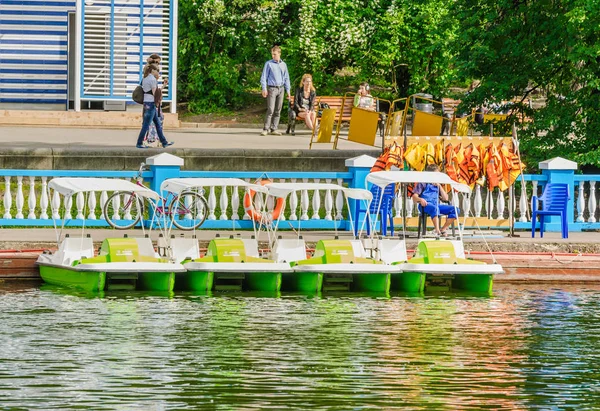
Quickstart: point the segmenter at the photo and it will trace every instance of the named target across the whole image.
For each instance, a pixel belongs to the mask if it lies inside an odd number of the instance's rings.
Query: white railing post
[[[335,202],[336,212],[335,219],[338,220],[342,220],[343,218],[343,213],[342,215],[343,208],[345,204],[344,195],[338,190],[336,195]],[[343,185],[343,180],[338,178],[337,183],[339,185]],[[348,212],[350,211],[349,209]]]
[[[61,202],[59,194],[57,190],[53,191],[51,204],[52,216],[53,219],[56,220],[60,219],[59,208],[60,210],[60,204]]]
[[[285,207],[281,210],[280,217],[279,216],[280,221],[285,221],[286,219],[285,215],[287,204],[284,204]],[[282,183],[285,183],[285,179],[280,179],[281,184]]]
[[[578,188],[578,193],[576,205],[578,213],[578,215],[575,221],[581,223],[585,222],[584,215],[585,208],[584,185],[585,181],[579,181]]]
[[[519,206],[520,216],[518,220],[520,222],[527,222],[528,220],[528,206],[529,202],[527,197],[526,184],[524,180],[521,180],[521,191],[520,195]]]
[[[321,202],[320,195],[320,190],[314,190],[313,195],[312,202],[313,214],[311,218],[317,220],[321,219],[319,214]],[[314,179],[315,184],[316,183],[320,183],[320,179]]]
[[[333,219],[332,215],[333,201],[331,190],[327,189],[329,190],[326,190],[324,202],[325,204],[325,220],[330,221],[334,220]],[[331,183],[331,179],[326,179],[326,183]]]
[[[308,215],[309,199],[308,191],[306,190],[302,190],[301,195],[300,205],[301,207],[301,213],[300,220],[305,221],[309,219]],[[307,179],[303,179],[303,182],[307,183]]]
[[[595,181],[591,181],[589,182],[590,186],[590,190],[588,204],[588,209],[589,215],[588,222],[596,222],[595,214],[596,208]]]
[[[475,193],[473,202],[474,210],[474,214],[477,219],[481,216],[482,206],[481,186],[478,184],[476,184],[475,189]]]
[[[30,219],[36,219],[35,208],[36,208],[37,200],[35,190],[35,177],[31,176],[29,178],[29,196],[28,201],[29,213],[27,218]]]
[[[89,211],[88,216],[87,218],[91,220],[96,220],[97,219],[96,214],[96,203],[97,205],[96,196],[96,192],[90,192],[88,195],[88,205]]]
[[[48,219],[49,217],[47,213],[49,202],[47,184],[47,177],[41,177],[42,183],[40,197],[40,208],[41,210],[40,219]]]
[[[16,204],[16,214],[15,218],[18,219],[23,219],[24,217],[23,212],[22,214],[24,202],[22,176],[17,176],[17,183]]]
[[[229,204],[229,200],[227,194],[227,187],[222,187],[220,198],[220,202],[221,214],[219,219],[222,220],[228,220],[227,211],[228,206]]]
[[[215,187],[211,185],[209,192],[208,202],[209,210],[209,214],[207,217],[208,220],[216,220],[215,210],[216,208],[216,200]],[[256,194],[255,198],[255,202],[258,197]]]
[[[81,191],[77,194],[76,201],[76,208],[77,210],[76,219],[80,219],[84,221],[85,217],[83,213],[85,202],[84,195]]]
[[[239,187],[235,186],[237,187],[232,187],[232,198],[231,202],[232,208],[232,214],[231,219],[234,220],[238,220],[240,219],[239,214],[239,202],[240,204],[239,195]]]
[[[297,192],[295,191],[289,195],[290,211],[290,220],[293,221],[297,221],[298,219],[297,213],[298,201]],[[291,182],[294,183],[296,182],[296,179],[291,179]]]

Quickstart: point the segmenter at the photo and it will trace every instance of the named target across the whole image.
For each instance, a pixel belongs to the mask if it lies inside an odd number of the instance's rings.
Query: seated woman
[[[304,118],[305,124],[311,131],[315,126],[316,119],[317,115],[315,109],[316,90],[315,89],[312,82],[312,74],[303,74],[299,87],[296,89],[294,97],[293,110],[294,119],[299,116]]]
[[[375,111],[375,103],[374,99],[370,93],[369,95],[370,88],[369,84],[365,82],[360,83],[359,87],[354,99],[354,107],[362,108],[368,110]]]
[[[421,212],[424,212],[432,218],[434,229],[434,234],[440,236],[446,236],[448,227],[456,220],[458,209],[451,205],[441,204],[440,200],[448,202],[448,195],[442,186],[438,183],[430,184],[417,183],[414,188],[412,198],[413,202],[421,206]],[[426,171],[431,171],[438,172],[440,171],[437,165],[431,164],[426,167]],[[439,215],[447,215],[446,222],[440,230]]]

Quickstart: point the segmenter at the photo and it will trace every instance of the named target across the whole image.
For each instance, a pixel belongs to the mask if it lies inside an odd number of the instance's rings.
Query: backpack
[[[132,100],[137,103],[139,104],[143,104],[144,102],[144,93],[145,95],[143,88],[140,83],[140,85],[136,86],[132,94]]]

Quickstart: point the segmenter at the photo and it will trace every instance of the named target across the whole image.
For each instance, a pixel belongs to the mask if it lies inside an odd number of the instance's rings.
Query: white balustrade
[[[335,204],[336,208],[336,214],[335,219],[338,220],[342,220],[343,218],[342,211],[344,207],[345,201],[344,195],[343,195],[341,191],[338,190],[336,194]],[[339,185],[343,185],[343,180],[338,178],[337,183]]]
[[[281,221],[286,221],[285,212],[285,207],[287,207],[287,201],[284,205],[284,209],[281,211],[279,219]],[[280,179],[280,182],[283,183],[285,182],[285,179]]]
[[[591,181],[589,182],[590,186],[590,189],[588,203],[588,207],[589,215],[588,222],[592,222],[592,223],[596,222],[595,214],[596,210],[596,206],[595,181]]]
[[[306,190],[302,190],[301,195],[300,205],[301,207],[301,214],[300,219],[301,221],[305,221],[309,219],[308,215],[309,199],[308,191]],[[303,179],[303,182],[307,183],[308,179],[307,179]]]
[[[584,186],[585,182],[584,181],[580,181],[578,185],[578,192],[576,205],[577,215],[576,222],[580,223],[585,222],[584,216],[585,206]]]
[[[40,219],[48,219],[49,217],[47,213],[49,202],[48,194],[47,189],[47,177],[42,177],[42,184],[40,198],[40,208],[41,210]]]
[[[297,191],[296,193],[295,191],[290,194],[289,198],[290,210],[290,220],[293,221],[297,221],[298,217],[296,213],[297,211],[298,204],[298,200]],[[294,183],[296,182],[296,179],[291,179],[291,182]]]
[[[327,189],[325,195],[325,220],[330,221],[334,220],[333,219],[332,215],[333,203],[333,199],[332,195],[331,190]],[[331,183],[331,179],[326,179],[326,183]]]
[[[36,219],[35,209],[36,207],[37,200],[35,190],[35,177],[31,176],[29,178],[29,196],[28,201],[29,213],[27,218],[30,219]]]
[[[521,180],[521,192],[520,196],[519,205],[520,216],[518,220],[520,222],[527,222],[529,218],[529,214],[528,207],[529,202],[527,196],[526,186],[525,181]]]
[[[313,214],[311,218],[317,220],[321,219],[319,213],[321,201],[320,196],[320,192],[319,190],[315,190],[313,191],[312,204]],[[320,180],[321,179],[315,179],[314,182],[319,184]]]
[[[475,187],[474,203],[473,205],[474,213],[473,213],[476,218],[479,218],[481,215],[483,205],[481,191],[481,187],[478,183]]]
[[[56,220],[56,219],[60,219],[59,208],[60,210],[61,199],[59,194],[57,190],[53,191],[53,192],[51,204],[52,214],[52,218]]]
[[[221,220],[228,220],[227,211],[227,209],[229,204],[229,200],[227,191],[227,187],[223,187],[221,191],[220,200],[220,204],[221,214],[219,218]]]
[[[208,201],[209,213],[207,217],[208,220],[216,220],[215,210],[216,208],[216,199],[215,188],[213,185],[211,188],[210,186]],[[255,196],[255,200],[257,196]]]
[[[24,219],[24,216],[22,212],[23,210],[24,202],[22,176],[17,176],[17,181],[16,204],[16,214],[15,218],[18,219]]]
[[[498,213],[496,219],[500,220],[504,218],[505,204],[505,200],[504,193],[499,189],[498,188],[497,203],[497,207]]]

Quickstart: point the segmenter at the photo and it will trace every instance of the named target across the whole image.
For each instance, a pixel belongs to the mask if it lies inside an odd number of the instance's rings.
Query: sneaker
[[[261,136],[265,136],[269,133],[268,132],[267,130],[263,130],[260,134]]]
[[[136,148],[143,149],[149,148],[143,145],[136,145]]]
[[[273,130],[269,133],[272,135],[280,136],[283,134],[279,131],[277,130]]]
[[[169,142],[162,144],[162,147],[165,148],[170,146],[174,144],[174,142],[170,141],[172,142]]]

